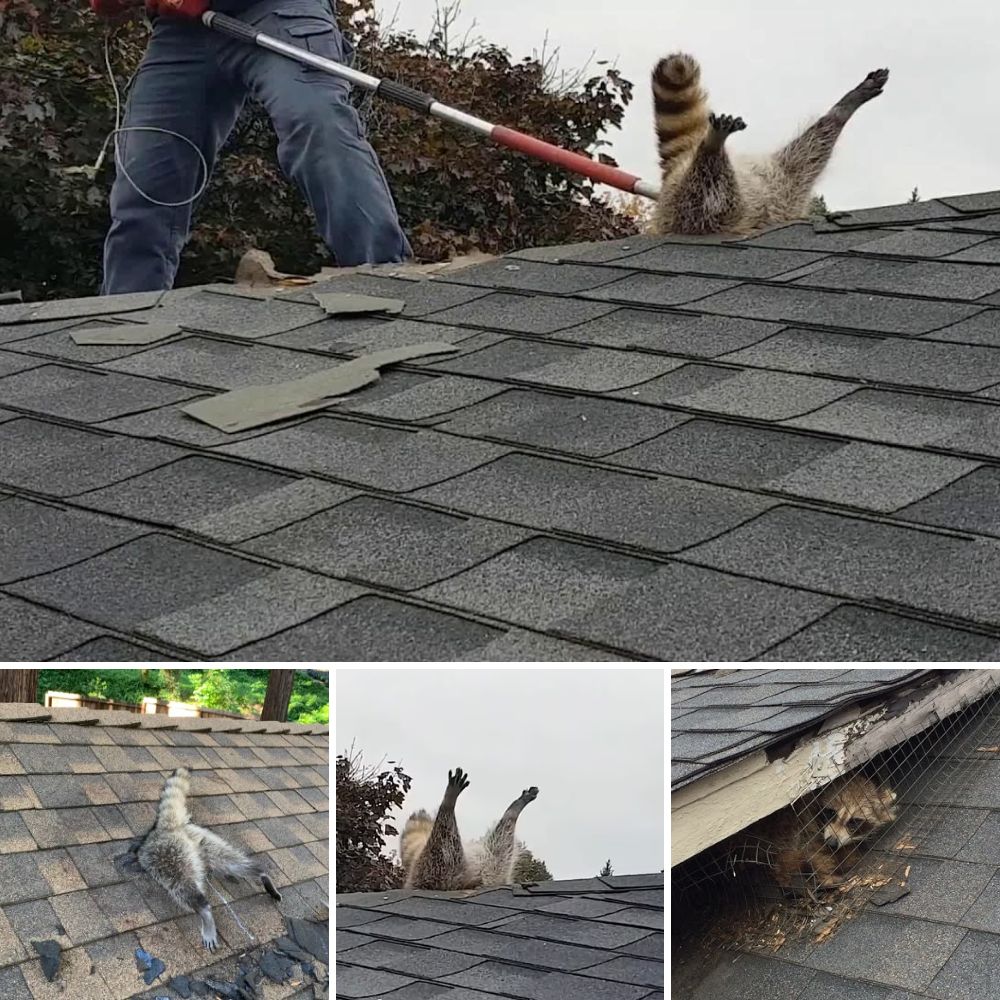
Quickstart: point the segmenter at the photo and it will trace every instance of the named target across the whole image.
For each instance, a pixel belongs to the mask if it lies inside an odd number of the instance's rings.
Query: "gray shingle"
[[[363,496],[243,544],[245,551],[334,575],[354,577],[385,586],[407,590],[423,586],[486,559],[526,538],[527,532],[505,525],[473,518],[465,518],[369,496]]]
[[[130,479],[125,482],[81,495],[77,500],[84,506],[152,523],[173,526],[225,542],[236,542],[270,531],[351,498],[356,491],[315,480],[286,476],[234,462],[205,456],[192,456]]]
[[[718,413],[764,420],[783,420],[809,412],[853,392],[856,387],[849,383],[788,373],[732,368],[699,364],[688,364],[676,371],[647,381],[637,387],[618,391],[615,395],[648,403],[669,404]]]
[[[6,376],[38,367],[45,364],[44,360],[23,355],[0,350],[0,388],[4,388],[2,379]]]
[[[927,220],[956,218],[961,214],[940,200],[932,200],[911,202],[846,212],[837,212],[834,221],[834,227],[839,228],[858,226],[872,227],[899,222],[910,224]]]
[[[788,425],[806,429],[912,447],[929,446],[972,454],[1000,457],[1000,407],[959,400],[880,390],[861,389],[845,399],[836,401],[812,413],[789,420]]]
[[[577,455],[601,456],[649,439],[687,420],[685,416],[667,413],[660,409],[589,397],[572,397],[532,390],[512,389],[481,403],[465,408],[438,425],[440,429],[465,436],[484,437]]]
[[[437,363],[436,368],[468,375],[520,380],[557,388],[601,392],[634,386],[684,365],[681,360],[595,347],[585,348],[534,342],[510,338],[496,345],[466,356]]]
[[[984,241],[987,237],[974,234],[928,230],[911,229],[891,233],[868,242],[858,244],[851,249],[864,253],[896,255],[910,257],[942,257],[962,251]]]
[[[522,295],[507,293],[494,293],[469,303],[435,313],[433,321],[458,326],[467,326],[539,335],[551,334],[613,311],[613,305],[540,295]]]
[[[384,995],[388,992],[397,990],[413,982],[411,977],[349,965],[346,961],[338,962],[336,988],[340,996],[354,1000],[361,1000],[361,998],[376,998]]]
[[[484,905],[474,901],[465,901],[453,898],[436,898],[420,895],[406,895],[401,899],[379,905],[378,913],[400,915],[412,918],[442,921],[450,926],[461,925],[475,926],[490,923],[501,917],[512,916],[516,911]]]
[[[1000,309],[990,309],[942,329],[926,335],[926,340],[985,345],[995,348],[1000,347]]]
[[[478,959],[465,956],[439,948],[426,948],[390,941],[376,941],[369,944],[364,944],[338,956],[338,960],[372,968],[378,968],[400,973],[419,976],[423,978],[441,978],[469,968],[478,963]]]
[[[0,308],[0,324],[38,322],[50,320],[60,320],[149,310],[162,300],[163,292],[151,291],[109,296],[77,298],[4,306]],[[131,317],[135,320],[151,318],[148,312],[143,317]]]
[[[818,660],[853,662],[892,661],[915,661],[919,662],[995,660],[1000,652],[1000,642],[984,635],[850,605],[841,605],[828,615],[813,623],[757,658],[762,661],[795,662]]]
[[[674,272],[690,272],[740,278],[771,278],[820,259],[823,254],[781,249],[771,249],[733,243],[723,244],[701,244],[672,242],[629,256],[627,267],[643,270]]]
[[[175,661],[176,657],[109,636],[103,636],[80,644],[56,656],[50,658],[55,661],[98,662]]]
[[[957,261],[993,264],[1000,264],[1000,240],[994,239],[988,239],[975,245],[951,254],[945,259]],[[984,235],[974,236],[967,234],[948,234],[954,236],[963,235],[970,239],[976,239],[980,241],[985,239]]]
[[[98,630],[93,627],[68,616],[29,603],[8,595],[0,593],[0,645],[8,659],[18,661],[40,661],[56,655],[76,646],[97,634]]]
[[[415,493],[418,498],[482,516],[507,519],[536,529],[565,531],[666,552],[674,551],[742,522],[767,509],[774,501],[717,487],[668,478],[652,479],[515,453],[472,472]],[[665,510],[672,512],[669,518],[662,516]]]
[[[329,280],[319,282],[313,286],[280,295],[281,300],[313,302],[312,293],[345,292],[401,299],[405,302],[403,316],[422,316],[482,297],[486,293],[478,288],[462,287],[443,280],[415,280],[388,275],[359,273],[352,275],[337,275]]]
[[[956,1000],[977,1000],[981,998],[1000,994],[1000,936],[973,930],[968,932],[955,949],[928,988],[931,994]]]
[[[155,533],[82,563],[11,586],[10,591],[65,610],[84,619],[127,630],[131,629],[165,641],[214,655],[290,627],[355,596],[360,588],[293,570],[280,570]]]
[[[910,528],[785,507],[764,514],[754,522],[686,552],[685,559],[722,569],[733,569],[784,584],[838,593],[855,598],[882,599],[985,623],[1000,623],[1000,595],[995,584],[1000,572],[1000,544],[984,541],[972,541]]]
[[[510,996],[532,1000],[565,1000],[569,997],[579,1000],[639,1000],[648,997],[647,991],[640,987],[607,982],[597,982],[569,973],[552,972],[537,968],[486,961],[464,972],[446,978],[446,982],[476,988],[478,997]],[[442,994],[440,1000],[450,1000],[452,994]]]
[[[815,975],[813,971],[772,958],[745,954],[739,954],[732,957],[726,955],[721,957],[713,969],[692,994],[691,1000],[771,1000],[798,1000]]]
[[[842,259],[833,262],[823,269],[797,280],[794,284],[850,290],[866,290],[904,295],[938,296],[950,299],[976,299],[1000,290],[1000,267],[982,266],[934,261],[913,263],[892,260]]]
[[[47,364],[0,380],[0,397],[5,403],[34,413],[93,423],[160,405],[186,400],[195,395],[193,390],[169,384],[122,374],[80,369],[54,364]]]
[[[552,294],[571,294],[575,292],[587,291],[618,280],[629,272],[615,268],[542,262],[527,260],[515,262],[504,258],[469,267],[447,274],[438,280],[453,284],[476,286],[487,289],[505,289]]]
[[[879,983],[923,991],[928,986],[947,961],[966,935],[965,929],[916,919],[901,919],[881,914],[865,913],[839,928],[838,933],[816,946],[805,960],[805,964],[823,971],[872,980]],[[871,948],[872,941],[879,941],[879,948]],[[989,994],[978,993],[977,997]]]
[[[156,321],[172,322],[193,331],[215,333],[250,339],[254,339],[294,329],[326,318],[326,313],[310,299],[310,305],[202,289],[194,291],[185,288],[178,293],[165,295],[162,307],[156,310]]]
[[[142,441],[28,419],[19,419],[0,423],[0,481],[13,487],[56,496],[66,496],[115,482],[159,466],[183,455],[181,450],[166,444]]]
[[[219,447],[219,451],[307,473],[317,473],[394,492],[407,492],[465,472],[505,454],[507,449],[483,442],[459,439],[427,430],[411,431],[319,416],[295,427],[263,434],[245,441]]]
[[[72,335],[87,331],[113,328],[122,326],[150,329],[149,324],[110,324],[104,320],[74,321],[70,328],[66,328],[66,321],[56,324],[62,328],[46,332],[8,343],[7,350],[39,355],[44,358],[52,358],[92,365],[125,357],[148,349],[148,344],[114,345],[76,344]],[[178,334],[181,328],[157,325],[151,329],[174,329]],[[12,328],[26,332],[23,327]],[[0,332],[0,342],[4,341]],[[51,324],[39,324],[45,327]]]
[[[388,661],[473,660],[477,650],[499,635],[499,630],[446,613],[373,596],[361,598],[290,629],[277,636],[236,649],[229,658],[237,661],[254,659],[274,661],[278,656],[295,661],[340,660]]]
[[[732,280],[685,275],[681,276],[652,273],[632,273],[608,283],[602,282],[594,289],[583,292],[582,297],[599,301],[665,306],[686,304],[739,284],[739,279]],[[603,269],[610,274],[615,274],[609,269]]]
[[[634,235],[629,237],[607,241],[591,241],[572,244],[527,248],[511,254],[511,258],[546,262],[577,261],[592,263],[609,263],[619,261],[647,249],[664,244],[665,237],[648,235]]]
[[[345,397],[340,406],[341,410],[411,423],[419,421],[436,422],[431,419],[490,398],[503,392],[503,386],[482,380],[459,377],[446,374],[422,375],[398,372],[390,372],[377,383],[366,388],[363,392]],[[397,380],[401,375],[407,378],[409,385],[401,385]]]
[[[659,565],[636,559],[600,553],[562,542],[539,538],[422,592],[431,598],[535,628],[550,629],[566,635],[669,660],[702,659],[708,648],[719,651],[720,658],[743,659],[752,657],[833,607],[827,599],[677,564]]]
[[[920,857],[912,859],[907,884],[910,892],[897,901],[884,904],[879,910],[885,913],[925,918],[947,924],[959,923],[966,912],[979,898],[996,871],[996,865],[975,864],[958,861]]]
[[[942,197],[937,200],[951,208],[963,212],[988,212],[1000,210],[1000,191],[990,191],[971,194]]]
[[[699,311],[749,318],[801,323],[916,336],[956,323],[978,312],[980,307],[959,303],[942,302],[849,292],[839,292],[780,286],[744,285],[698,301]]]
[[[891,230],[831,231],[833,226],[824,226],[824,231],[818,233],[811,222],[802,222],[780,226],[766,231],[745,241],[750,246],[830,252],[845,252],[871,242],[874,235],[880,232],[891,232]]]
[[[435,940],[436,946],[452,951],[486,957],[502,956],[505,961],[545,967],[553,970],[568,971],[583,971],[605,959],[613,959],[613,953],[592,948],[557,943],[544,940],[512,937],[479,929],[464,928],[438,936]]]
[[[0,567],[0,583],[8,583],[21,578],[48,572],[114,547],[136,537],[142,530],[125,523],[15,497],[0,504],[0,536],[5,539],[3,557]]]
[[[309,375],[335,367],[339,363],[329,357],[257,343],[244,344],[198,336],[189,336],[123,359],[105,363],[103,369],[155,379],[165,379],[213,388],[230,390],[255,385],[268,385]]]
[[[782,329],[781,324],[719,316],[704,316],[638,309],[620,309],[611,314],[561,333],[561,339],[616,348],[636,348],[710,358],[754,344]]]
[[[992,467],[981,467],[956,481],[944,486],[938,491],[899,511],[899,516],[904,519],[983,534],[1000,535],[1000,470]]]
[[[567,919],[557,914],[535,912],[518,915],[503,923],[503,932],[512,934],[601,948],[615,949],[648,936],[649,930],[644,927],[623,926],[591,920]]]
[[[746,488],[759,489],[775,479],[806,466],[811,462],[838,451],[843,445],[811,435],[800,435],[774,429],[718,422],[696,418],[653,439],[616,453],[607,461],[638,469]]]
[[[617,957],[603,963],[581,971],[581,975],[646,986],[663,986],[663,963],[635,957]]]
[[[842,334],[825,331],[787,329],[759,344],[725,356],[724,361],[789,371],[832,375],[890,384],[922,386],[958,392],[972,392],[1000,382],[1000,349],[943,344],[926,340],[906,340]]]

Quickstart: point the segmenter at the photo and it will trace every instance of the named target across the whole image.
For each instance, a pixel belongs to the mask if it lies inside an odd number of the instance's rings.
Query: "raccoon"
[[[453,772],[449,771],[445,795],[435,817],[423,810],[411,814],[401,834],[400,855],[406,874],[405,887],[421,889],[453,890],[510,884],[521,847],[515,836],[516,822],[523,808],[538,796],[538,787],[526,788],[511,804],[497,823],[482,839],[464,843],[460,838],[455,817],[455,807],[458,796],[470,784],[467,775],[460,767]]]
[[[729,157],[725,145],[729,136],[748,127],[742,118],[710,113],[707,94],[700,85],[701,71],[698,62],[688,54],[676,53],[661,60],[652,72],[652,86],[662,183],[651,230],[656,233],[745,235],[764,227],[805,217],[815,183],[827,164],[843,127],[861,106],[881,94],[889,75],[888,69],[876,69],[787,145],[766,157]]]
[[[180,904],[198,913],[201,920],[202,943],[210,952],[218,948],[217,931],[211,907],[205,895],[207,876],[214,874],[228,878],[260,881],[268,894],[277,902],[282,899],[262,865],[212,832],[193,823],[187,809],[186,800],[189,788],[189,770],[179,767],[165,783],[159,802],[156,821],[151,830],[130,848],[121,866],[125,870],[146,872]]]
[[[812,887],[827,889],[843,884],[845,876],[857,861],[863,844],[897,818],[896,793],[890,789],[879,786],[859,771],[830,783],[803,810],[783,809],[755,823],[744,832],[730,857],[731,862],[766,860],[778,885],[797,894]]]

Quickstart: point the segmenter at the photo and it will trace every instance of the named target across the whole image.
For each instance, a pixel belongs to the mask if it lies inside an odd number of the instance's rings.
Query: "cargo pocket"
[[[281,24],[291,43],[316,55],[342,63],[345,63],[345,52],[341,34],[332,21],[310,14],[278,12]],[[323,75],[322,71],[308,66],[302,66],[301,75],[308,80]]]

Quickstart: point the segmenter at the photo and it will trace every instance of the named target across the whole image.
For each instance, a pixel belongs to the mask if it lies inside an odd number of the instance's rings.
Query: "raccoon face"
[[[889,789],[878,788],[866,781],[861,786],[849,786],[831,796],[821,816],[823,839],[827,846],[834,849],[861,843],[896,819],[897,811],[895,807],[896,793]]]

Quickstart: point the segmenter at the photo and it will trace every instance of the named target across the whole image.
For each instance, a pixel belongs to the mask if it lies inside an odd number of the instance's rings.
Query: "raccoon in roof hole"
[[[189,786],[189,770],[179,767],[165,783],[160,799],[155,824],[145,836],[131,847],[122,864],[124,870],[146,872],[180,904],[198,913],[201,920],[202,943],[212,952],[218,947],[216,924],[205,891],[207,879],[210,875],[250,881],[259,879],[267,893],[278,902],[282,898],[261,864],[211,831],[192,822],[186,803]]]
[[[730,135],[747,127],[742,118],[709,112],[707,93],[700,87],[700,66],[692,56],[678,52],[661,60],[652,72],[652,88],[662,183],[651,227],[656,234],[747,234],[763,227],[803,218],[807,214],[814,184],[828,163],[841,131],[853,114],[864,104],[881,94],[890,73],[887,69],[874,70],[821,117],[781,149],[767,156],[729,156],[724,145]]]
[[[889,788],[878,785],[859,771],[831,782],[800,809],[787,807],[751,825],[736,840],[730,854],[731,862],[761,861],[768,864],[776,882],[783,888],[797,894],[812,888],[827,889],[842,885],[846,876],[859,859],[864,845],[897,818],[896,793]]]
[[[459,795],[469,784],[469,778],[460,767],[448,772],[448,782],[442,802],[434,819],[424,810],[413,813],[407,821],[401,834],[400,855],[406,874],[405,887],[429,890],[454,890],[506,885],[510,884],[521,847],[515,838],[516,821],[524,807],[538,796],[538,788],[533,786],[525,790],[511,804],[497,823],[483,838],[463,843],[460,837],[455,816],[455,807]]]

